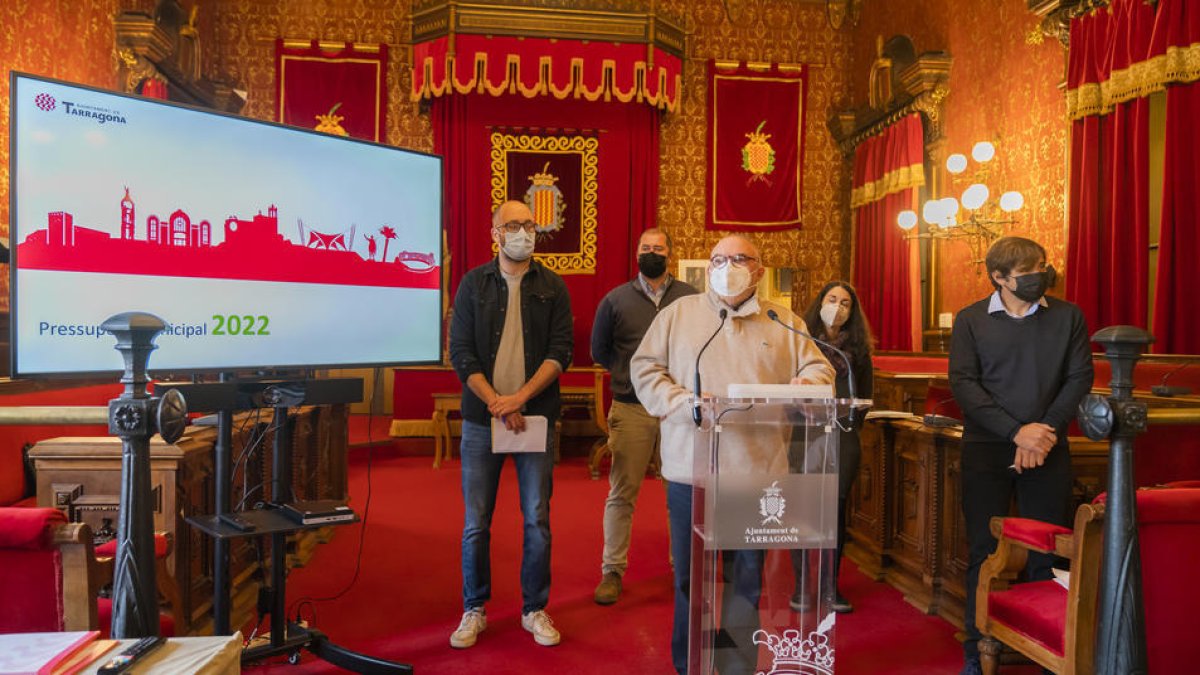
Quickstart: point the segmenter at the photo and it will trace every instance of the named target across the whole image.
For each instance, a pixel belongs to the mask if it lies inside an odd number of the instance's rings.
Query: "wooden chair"
[[[0,512],[0,570],[0,595],[3,599],[4,611],[0,612],[0,633],[46,632],[91,630],[98,626],[97,593],[100,572],[94,560],[90,527],[82,523],[68,523],[61,511],[51,508],[19,508],[1,507]]]
[[[982,566],[978,588],[976,623],[984,637],[979,644],[984,675],[996,675],[1001,642],[1047,669],[1065,675],[1094,673],[1094,645],[1104,510],[1102,499],[1078,507],[1073,530],[1022,518],[994,518],[990,526],[999,543],[996,551]],[[1137,492],[1138,528],[1141,557],[1149,673],[1190,672],[1194,667],[1190,650],[1191,626],[1188,616],[1200,602],[1200,496],[1200,489],[1183,487],[1144,489]],[[1069,589],[1052,580],[1010,584],[1024,567],[1029,550],[1055,554],[1071,560]]]

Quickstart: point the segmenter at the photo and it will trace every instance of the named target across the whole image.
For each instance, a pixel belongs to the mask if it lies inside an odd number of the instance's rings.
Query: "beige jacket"
[[[700,363],[703,393],[726,397],[728,385],[743,383],[788,383],[795,375],[817,384],[833,383],[835,372],[814,343],[779,326],[766,315],[773,308],[782,321],[806,333],[805,323],[784,306],[751,297],[734,311],[711,291],[677,300],[655,318],[631,361],[631,376],[637,396],[649,413],[661,419],[661,471],[664,478],[674,482],[692,484],[694,448],[698,431],[692,419],[693,391],[697,354],[720,324],[719,312],[723,307],[729,311],[724,325],[703,354]],[[739,442],[722,448],[721,471],[787,472],[786,441],[764,438],[762,442]]]

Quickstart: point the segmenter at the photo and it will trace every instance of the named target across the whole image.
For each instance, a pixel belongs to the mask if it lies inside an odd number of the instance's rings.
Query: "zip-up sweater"
[[[658,305],[645,293],[639,278],[635,277],[632,281],[617,286],[604,297],[597,308],[591,339],[592,359],[610,372],[613,399],[627,403],[639,403],[630,378],[630,360],[657,314],[678,299],[698,292],[694,287],[673,277],[669,280]]]
[[[774,323],[766,314],[773,308],[782,321],[807,334],[804,322],[787,308],[752,297],[736,308],[731,308],[711,291],[679,299],[657,315],[631,360],[631,376],[638,398],[649,413],[661,419],[661,475],[672,482],[693,484],[694,448],[698,431],[692,419],[693,385],[699,352],[709,337],[718,332],[702,355],[699,363],[703,392],[725,397],[730,383],[787,384],[795,375],[814,383],[831,384],[835,372],[814,343]],[[722,446],[720,470],[725,473],[787,472],[786,434],[760,433],[741,435],[722,434],[731,441]],[[719,311],[724,308],[729,313],[722,327]]]

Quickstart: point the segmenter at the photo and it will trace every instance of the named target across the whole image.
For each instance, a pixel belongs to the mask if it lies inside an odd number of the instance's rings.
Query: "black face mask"
[[[1047,267],[1046,271],[1027,274],[1015,277],[1017,288],[1012,292],[1016,297],[1025,302],[1035,302],[1044,296],[1055,275],[1054,267]]]
[[[667,257],[662,255],[651,252],[639,254],[637,261],[640,273],[646,277],[652,279],[660,277],[666,272]]]

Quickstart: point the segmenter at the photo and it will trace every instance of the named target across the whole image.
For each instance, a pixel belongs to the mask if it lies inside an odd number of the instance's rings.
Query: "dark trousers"
[[[764,552],[760,550],[721,551],[722,607],[719,630],[713,641],[714,666],[721,675],[753,675],[757,670],[758,646],[753,643],[753,634],[759,627],[759,606],[762,589]],[[671,644],[672,662],[678,675],[686,675],[689,649],[689,620],[690,616],[693,490],[691,485],[666,481],[667,501],[674,574],[674,609]]]
[[[838,489],[837,512],[837,546],[832,571],[836,586],[842,555],[847,537],[848,497],[861,466],[861,441],[857,430],[839,431],[838,460]],[[795,574],[797,594],[807,589],[803,581],[808,578],[807,567],[809,560],[802,549],[795,549],[791,553]],[[794,442],[790,449],[789,461],[792,470],[802,470],[803,462],[801,458],[802,448]]]
[[[1009,442],[962,442],[961,495],[969,552],[969,559],[965,581],[964,652],[967,659],[978,658],[978,641],[981,637],[975,622],[976,593],[981,565],[996,548],[997,542],[990,532],[991,517],[1010,515],[1012,498],[1015,491],[1019,516],[1067,526],[1071,483],[1070,454],[1065,440],[1051,450],[1042,466],[1018,474],[1011,468],[1015,455],[1015,446]],[[1050,569],[1054,559],[1052,555],[1030,553],[1025,574],[1028,580],[1049,579],[1052,575]]]

